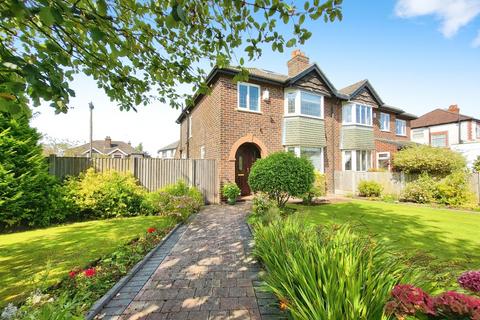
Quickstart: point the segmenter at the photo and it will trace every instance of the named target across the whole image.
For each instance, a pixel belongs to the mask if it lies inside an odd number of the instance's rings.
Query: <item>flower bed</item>
[[[85,312],[121,278],[153,248],[158,245],[171,228],[159,230],[151,226],[142,235],[126,244],[117,248],[114,252],[105,256],[83,268],[77,267],[71,270],[60,283],[55,286],[46,288],[39,288],[33,292],[25,302],[19,308],[10,303],[0,315],[0,319],[82,319]]]

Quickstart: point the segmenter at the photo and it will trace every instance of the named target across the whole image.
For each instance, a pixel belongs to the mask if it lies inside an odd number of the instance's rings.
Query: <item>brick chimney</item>
[[[112,142],[112,140],[110,136],[106,136],[105,140],[104,144],[105,142],[105,148],[111,148]]]
[[[291,55],[291,59],[287,62],[288,70],[288,77],[292,77],[303,71],[309,67],[310,66],[309,59],[305,54],[298,49],[297,49],[293,51]]]
[[[460,110],[457,104],[453,105],[450,105],[448,109],[448,111],[456,113],[459,113],[460,111]]]

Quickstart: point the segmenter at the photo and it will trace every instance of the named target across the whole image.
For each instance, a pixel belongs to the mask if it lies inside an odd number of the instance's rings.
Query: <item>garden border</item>
[[[186,222],[178,223],[173,227],[165,237],[163,237],[159,244],[153,248],[150,252],[146,254],[144,258],[140,261],[123,277],[106,293],[100,298],[96,301],[86,314],[85,317],[86,320],[92,320],[96,315],[102,311],[102,310],[133,277],[147,262],[154,253],[164,245],[164,244],[179,228],[181,226],[188,223],[190,220],[189,218]]]

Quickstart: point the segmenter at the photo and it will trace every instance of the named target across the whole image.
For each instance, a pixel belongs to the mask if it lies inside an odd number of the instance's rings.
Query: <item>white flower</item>
[[[6,320],[14,318],[18,310],[18,308],[11,303],[9,303],[4,309],[1,314],[0,317],[2,319],[6,319]]]

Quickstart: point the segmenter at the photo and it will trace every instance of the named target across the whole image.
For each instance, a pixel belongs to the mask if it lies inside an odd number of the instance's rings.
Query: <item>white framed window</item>
[[[412,140],[417,140],[415,141],[422,140],[423,140],[425,136],[423,130],[412,130]]]
[[[396,135],[402,136],[406,136],[406,120],[396,119]]]
[[[390,152],[377,152],[377,168],[381,169],[390,170]]]
[[[316,93],[299,90],[288,90],[285,94],[285,115],[293,115],[298,116],[298,115],[315,118],[323,119],[324,115],[324,96]]]
[[[373,120],[373,114],[372,107],[367,105],[350,103],[346,104],[342,107],[342,124],[355,124],[368,126],[372,126]]]
[[[436,133],[431,133],[431,146],[436,147],[447,147],[448,145],[448,133],[446,132],[440,132]]]
[[[191,114],[188,118],[188,122],[189,138],[193,137],[192,136],[192,116]]]
[[[310,160],[317,171],[324,173],[324,148],[320,147],[312,147],[294,146],[286,147],[286,151],[293,153],[298,157],[304,157]]]
[[[379,119],[380,129],[382,131],[390,131],[390,114],[384,113],[380,113],[380,121]]]
[[[260,112],[260,86],[254,84],[239,82],[237,85],[237,107],[239,110],[255,112]]]
[[[205,159],[205,146],[201,146],[200,149],[200,159]]]
[[[372,152],[369,150],[342,150],[342,155],[343,171],[368,171],[372,166]]]

